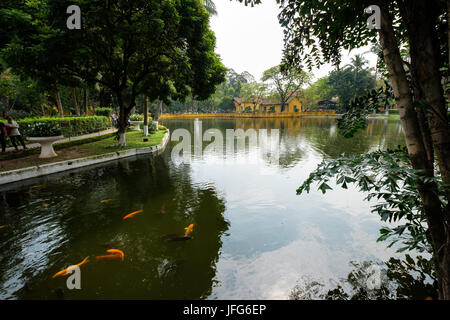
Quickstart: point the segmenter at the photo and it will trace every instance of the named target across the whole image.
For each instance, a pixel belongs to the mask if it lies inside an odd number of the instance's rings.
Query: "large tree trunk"
[[[85,89],[84,90],[84,115],[86,115],[87,117],[89,110],[88,112],[89,96],[89,92],[87,88]]]
[[[416,79],[424,96],[426,104],[425,111],[427,116],[434,149],[443,182],[450,186],[450,128],[447,117],[447,108],[441,83],[440,60],[438,41],[435,35],[435,27],[438,17],[438,12],[434,11],[439,5],[434,1],[426,4],[422,1],[406,2],[406,17],[411,56],[411,64],[415,72]],[[440,274],[440,294],[442,299],[450,299],[450,228],[449,224],[450,214],[450,209],[447,205],[446,215],[447,221],[441,218],[442,228],[442,233],[436,244],[437,268]],[[450,201],[450,189],[446,188],[447,201]]]
[[[438,6],[436,2],[432,5],[420,1],[413,1],[406,4],[406,17],[411,56],[411,64],[415,74],[418,84],[427,104],[424,108],[428,116],[428,120],[433,144],[435,150],[442,179],[446,184],[450,185],[450,128],[447,117],[447,109],[445,101],[443,89],[441,83],[442,76],[440,72],[440,56],[434,29],[437,22],[438,14],[432,9]],[[450,200],[450,192],[447,195]]]
[[[55,96],[57,104],[58,111],[59,117],[64,117],[63,107],[62,104],[60,95],[59,90],[57,90]]]
[[[101,86],[100,85],[99,98],[99,107],[102,108],[107,106],[106,100],[105,89]]]
[[[447,0],[447,33],[448,41],[447,45],[449,49],[448,52],[448,63],[447,76],[445,85],[447,98],[447,101],[450,102],[450,0]]]
[[[387,1],[381,0],[379,3],[381,10],[381,30],[379,30],[380,42],[382,46],[384,58],[392,82],[394,93],[399,110],[401,121],[404,131],[406,144],[413,168],[423,171],[423,175],[432,176],[433,174],[427,161],[429,161],[423,139],[416,111],[414,110],[413,101],[409,85],[403,65],[389,12]],[[446,275],[449,271],[447,258],[442,253],[442,249],[446,249],[445,244],[448,239],[443,220],[443,214],[437,194],[436,184],[431,183],[418,185],[418,188],[431,237],[431,244],[433,248],[433,258],[440,288],[439,293],[441,299],[450,299],[448,295],[448,283]]]
[[[126,106],[123,100],[122,94],[123,93],[120,92],[116,93],[118,105],[119,105],[119,110],[118,131],[119,137],[118,146],[121,147],[125,147],[127,146],[126,137],[126,131],[128,127],[128,118],[130,111],[131,110],[133,106],[127,107]]]
[[[154,117],[153,121],[158,121],[159,119],[160,114],[162,109],[162,101],[160,100],[158,100],[157,103],[155,110]]]
[[[77,101],[76,96],[75,88],[72,87],[71,89],[73,102],[75,110],[75,114],[78,116],[80,115],[80,111],[79,106]]]

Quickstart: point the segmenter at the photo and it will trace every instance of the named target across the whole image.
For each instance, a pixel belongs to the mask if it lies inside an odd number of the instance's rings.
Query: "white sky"
[[[240,73],[244,71],[248,71],[259,81],[264,70],[281,63],[283,44],[283,31],[278,22],[277,17],[279,10],[275,0],[264,0],[263,4],[258,5],[254,7],[246,6],[236,0],[214,0],[219,15],[212,17],[210,21],[211,27],[216,36],[216,52],[219,53],[225,66],[229,68],[233,68],[236,72]],[[369,50],[369,46],[352,51],[349,55],[347,50],[343,55],[342,66],[349,62],[351,57],[358,53],[363,53]],[[313,70],[314,79],[326,76],[333,68],[329,65],[324,65],[318,70]],[[369,67],[375,67],[376,61],[376,55],[370,53],[363,55],[369,62]]]

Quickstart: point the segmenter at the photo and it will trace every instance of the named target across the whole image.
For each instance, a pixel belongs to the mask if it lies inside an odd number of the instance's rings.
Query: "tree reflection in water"
[[[435,300],[438,298],[437,291],[437,284],[431,261],[418,255],[415,260],[408,255],[405,255],[405,259],[390,258],[386,263],[370,261],[356,262],[350,262],[353,268],[346,278],[341,279],[338,281],[329,281],[333,284],[327,286],[321,280],[317,280],[304,278],[294,287],[289,296],[291,300],[383,300],[399,299],[418,300],[431,299]],[[372,289],[369,288],[368,283],[373,273],[369,272],[370,268],[375,265],[381,268],[381,284]]]

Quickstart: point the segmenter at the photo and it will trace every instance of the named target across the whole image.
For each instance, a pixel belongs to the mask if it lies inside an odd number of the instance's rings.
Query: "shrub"
[[[144,115],[140,114],[132,114],[134,115],[130,115],[129,118],[130,121],[144,121]],[[152,118],[149,114],[148,119],[149,122],[152,121]]]
[[[134,115],[130,115],[129,118],[130,121],[144,121],[144,116],[142,115],[136,114],[132,114]]]
[[[95,111],[95,115],[98,116],[102,116],[109,117],[113,111],[112,108],[96,108]]]
[[[58,123],[48,122],[35,122],[31,124],[30,124],[28,128],[27,133],[29,137],[45,137],[58,136],[62,135],[62,131],[60,126]]]
[[[148,129],[150,134],[151,134],[155,133],[157,129],[156,124],[156,123],[152,121],[153,122],[149,122],[149,127]],[[159,128],[159,125],[158,126]]]
[[[98,141],[106,139],[114,136],[115,132],[105,134],[86,138],[56,143],[53,145],[55,150],[60,150],[71,147],[81,145]],[[8,160],[20,158],[35,154],[40,154],[40,148],[30,148],[14,152],[8,152],[0,155],[0,160]]]
[[[398,115],[399,114],[399,110],[397,109],[389,109],[389,114],[392,115]]]
[[[84,117],[70,117],[66,118],[52,117],[40,117],[17,120],[16,121],[19,125],[19,130],[22,136],[25,138],[31,135],[35,129],[33,125],[37,123],[46,123],[50,126],[59,126],[61,129],[61,133],[66,137],[76,136],[96,132],[107,129],[110,124],[109,118],[102,116],[86,116]]]

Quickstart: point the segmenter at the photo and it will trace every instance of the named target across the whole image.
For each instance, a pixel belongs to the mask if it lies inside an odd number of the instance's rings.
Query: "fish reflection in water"
[[[58,300],[64,300],[64,289],[60,287],[56,289],[55,292],[56,296]]]
[[[157,271],[158,269],[158,274],[162,277],[167,276],[169,273],[174,272],[182,265],[187,261],[183,259],[176,260],[172,262],[166,259],[165,258],[162,264],[158,266]]]
[[[165,209],[166,207],[165,202],[157,213],[162,215],[166,214],[166,210]]]
[[[184,241],[192,239],[192,237],[190,236],[180,235],[182,236],[175,234],[166,234],[161,237],[161,238],[165,240],[172,241]]]

